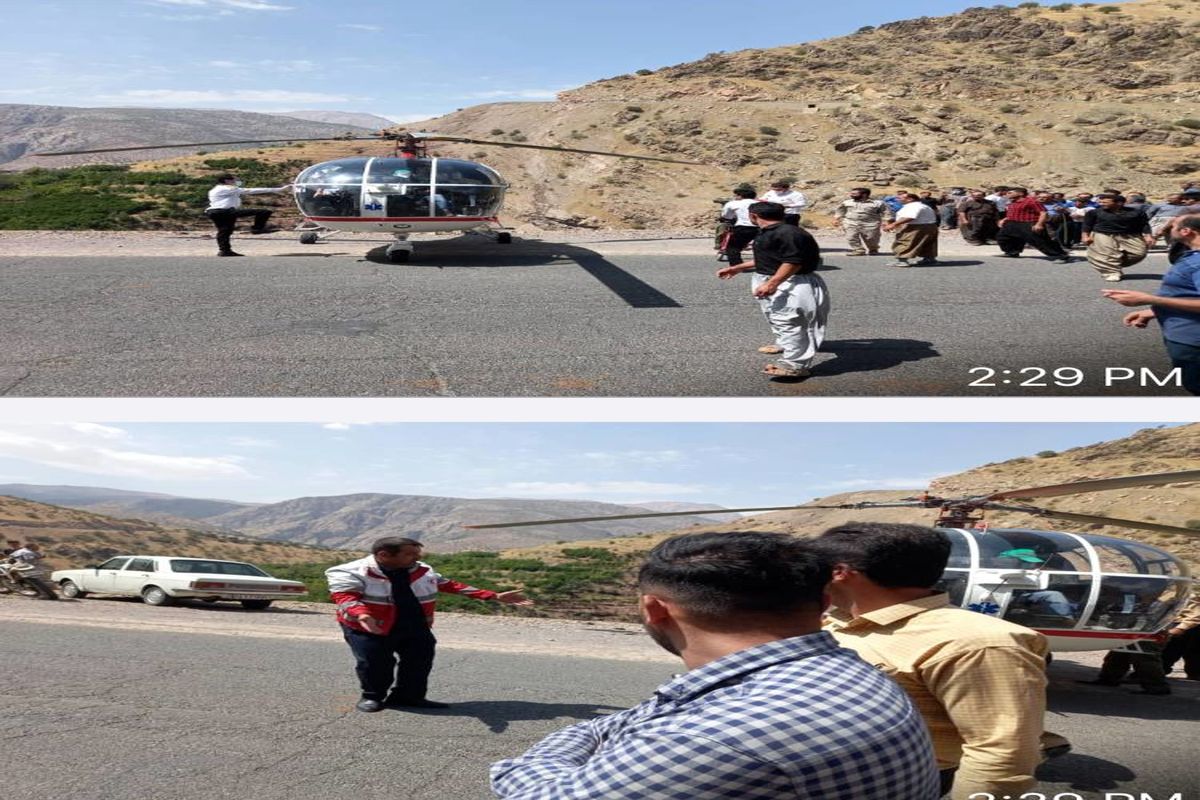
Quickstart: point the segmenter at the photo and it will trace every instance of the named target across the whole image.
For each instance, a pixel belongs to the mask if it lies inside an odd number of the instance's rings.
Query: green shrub
[[[1058,455],[1057,451],[1049,450],[1045,450],[1043,451],[1039,451],[1036,455],[1040,458],[1047,458],[1052,457]]]
[[[762,126],[758,129],[760,133],[767,136],[777,136],[781,133],[779,130],[773,127],[769,126]]]
[[[644,76],[653,74],[653,70],[644,68],[636,70],[636,74],[640,76]]]
[[[1192,129],[1200,129],[1200,119],[1192,118],[1185,118],[1176,122],[1176,126]]]

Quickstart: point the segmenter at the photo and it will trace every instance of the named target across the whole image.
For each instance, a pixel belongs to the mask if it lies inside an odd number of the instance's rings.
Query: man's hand
[[[1034,232],[1041,233],[1045,231],[1046,227],[1044,224],[1035,224],[1032,229]]]
[[[361,627],[368,632],[374,634],[383,634],[383,629],[380,622],[370,615],[364,614],[355,618]]]
[[[1128,327],[1139,328],[1147,328],[1150,322],[1155,319],[1155,315],[1153,311],[1149,310],[1143,310],[1141,311],[1133,312],[1125,316],[1123,320],[1124,325]]]
[[[780,284],[772,280],[765,282],[753,290],[753,295],[757,298],[764,299],[770,297],[777,292]]]
[[[1149,235],[1144,236],[1144,240],[1148,248],[1153,248],[1157,240],[1157,237]]]
[[[1125,290],[1109,289],[1102,292],[1105,297],[1121,305],[1129,307],[1135,307],[1153,304],[1158,298],[1154,295],[1143,292],[1130,290]]]
[[[511,590],[504,592],[498,593],[495,598],[497,602],[524,607],[528,607],[533,605],[533,601],[528,599],[520,590]]]
[[[722,280],[728,280],[747,270],[743,265],[720,268],[716,273],[717,277]]]
[[[1089,246],[1093,244],[1094,238],[1091,234],[1083,234],[1081,239],[1082,243]]]

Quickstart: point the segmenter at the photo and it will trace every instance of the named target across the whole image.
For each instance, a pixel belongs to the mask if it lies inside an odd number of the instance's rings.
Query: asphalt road
[[[827,253],[833,306],[829,337],[811,380],[774,382],[759,373],[767,360],[754,351],[772,339],[749,294],[747,277],[719,283],[711,252],[699,241],[693,255],[662,255],[651,241],[640,251],[602,254],[585,246],[519,241],[509,247],[454,239],[421,243],[410,265],[387,264],[380,247],[333,241],[237,259],[189,256],[0,257],[0,394],[15,396],[991,396],[1183,395],[1182,389],[1154,385],[1170,371],[1158,332],[1123,329],[1122,309],[1099,297],[1103,284],[1084,261],[1064,267],[1038,259],[951,256],[939,267],[900,269],[884,267],[885,258],[849,258],[838,250]],[[1153,291],[1166,264],[1157,254],[1135,270],[1125,287]],[[1079,386],[1055,386],[1054,376],[1038,370],[1080,369]],[[971,387],[972,381],[991,377],[992,386]]]
[[[327,641],[143,631],[4,620],[0,629],[0,671],[7,689],[0,697],[0,748],[5,764],[5,800],[41,800],[50,796],[136,800],[152,797],[194,797],[206,800],[314,800],[400,796],[414,800],[487,798],[486,765],[520,751],[548,732],[581,719],[637,703],[670,675],[671,665],[441,648],[434,676],[434,696],[456,703],[452,709],[438,712],[361,714],[352,710],[355,695],[349,652],[333,635]],[[1071,738],[1076,752],[1043,765],[1041,793],[1062,798],[1168,797],[1177,792],[1185,800],[1197,798],[1194,735],[1200,714],[1200,688],[1180,681],[1172,697],[1136,697],[1124,691],[1078,686],[1071,679],[1093,675],[1094,669],[1061,659],[1052,669],[1051,707],[1047,727]]]

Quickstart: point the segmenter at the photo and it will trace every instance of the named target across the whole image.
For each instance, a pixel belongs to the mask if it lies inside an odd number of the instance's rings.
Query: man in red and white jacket
[[[444,708],[448,705],[426,699],[428,677],[433,665],[436,641],[431,630],[438,592],[461,594],[479,600],[526,606],[533,604],[519,591],[497,592],[480,589],[445,578],[419,560],[423,545],[414,539],[387,536],[374,542],[369,557],[328,568],[326,574],[332,598],[337,605],[337,618],[354,655],[363,698],[356,704],[359,711],[374,712],[389,707]]]

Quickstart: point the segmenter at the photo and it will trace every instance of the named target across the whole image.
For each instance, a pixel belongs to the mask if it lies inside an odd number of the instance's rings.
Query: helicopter
[[[152,149],[283,142],[380,140],[394,142],[390,156],[354,156],[318,163],[303,170],[292,183],[294,199],[304,220],[297,228],[300,244],[313,244],[338,231],[390,233],[394,238],[385,251],[391,263],[408,263],[414,248],[410,235],[422,232],[455,232],[482,233],[500,244],[511,244],[513,235],[498,222],[505,192],[510,188],[497,171],[479,162],[430,156],[428,146],[432,141],[591,155],[685,165],[702,165],[698,162],[614,152],[459,137],[389,128],[370,136],[345,135],[337,137],[209,142],[45,152],[37,156],[58,156],[123,152]]]
[[[1135,648],[1138,641],[1155,639],[1172,622],[1186,603],[1193,583],[1187,564],[1166,551],[1143,543],[1110,536],[1026,528],[996,529],[984,522],[984,510],[1024,513],[1037,517],[1200,537],[1197,529],[1054,510],[1011,501],[1138,487],[1200,482],[1200,470],[1178,472],[1089,480],[997,492],[986,495],[946,498],[927,493],[896,501],[825,505],[816,504],[726,509],[721,513],[819,509],[921,508],[939,511],[933,526],[945,532],[952,544],[948,564],[936,588],[948,594],[952,605],[1015,622],[1046,635],[1052,652],[1065,652]],[[474,530],[612,520],[695,515],[695,510],[469,525]]]

